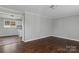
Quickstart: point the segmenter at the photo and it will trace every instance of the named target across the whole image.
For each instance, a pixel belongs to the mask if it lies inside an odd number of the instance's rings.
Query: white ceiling
[[[56,18],[65,17],[75,15],[79,15],[79,5],[56,5],[54,9],[52,9],[51,10],[50,5],[1,5],[1,7],[3,7],[12,9],[20,11],[24,13],[26,11],[35,13],[39,14],[43,16],[45,16],[49,18],[54,18],[52,19]]]

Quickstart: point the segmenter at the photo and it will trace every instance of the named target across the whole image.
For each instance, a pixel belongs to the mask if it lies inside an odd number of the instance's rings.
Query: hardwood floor
[[[0,38],[0,42],[2,42],[4,43],[0,43],[0,53],[79,53],[79,42],[74,41],[66,39],[55,37],[51,36],[49,37],[48,37],[36,40],[28,42],[25,43],[20,40],[20,38],[16,37],[10,37],[4,38]],[[5,42],[3,42],[4,40]]]
[[[75,52],[73,53],[77,52],[78,54],[79,50],[79,42],[74,41],[66,39],[56,37],[50,36],[51,37],[44,38],[37,40],[32,41],[25,43],[25,52],[29,52],[40,53],[66,53],[73,52],[71,53]]]
[[[21,40],[22,39],[17,36],[8,36],[6,37],[0,37],[0,45],[6,45],[12,43],[20,42]]]
[[[22,43],[24,42],[21,42],[21,38],[20,38],[16,36],[11,36],[13,37],[1,37],[0,40],[0,53],[19,53],[23,52],[24,48],[23,50],[23,46]]]

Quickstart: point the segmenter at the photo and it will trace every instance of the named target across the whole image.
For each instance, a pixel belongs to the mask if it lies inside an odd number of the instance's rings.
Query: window
[[[4,27],[7,28],[16,28],[16,21],[14,20],[5,20],[4,23]]]

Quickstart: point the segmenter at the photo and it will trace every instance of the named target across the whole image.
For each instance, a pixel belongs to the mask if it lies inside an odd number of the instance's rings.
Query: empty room
[[[79,5],[0,5],[0,53],[79,53]]]

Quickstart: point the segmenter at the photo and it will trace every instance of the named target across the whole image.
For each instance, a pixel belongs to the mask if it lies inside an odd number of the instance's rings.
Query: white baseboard
[[[67,39],[75,41],[79,41],[78,39],[76,39],[65,37],[53,35],[48,35],[50,36],[45,36],[32,39],[26,40],[23,42],[27,42],[40,39],[43,38],[51,36],[53,36],[61,38]]]
[[[78,39],[68,38],[70,37],[64,37],[60,36],[52,35],[53,36],[61,38],[67,39],[75,41],[79,41]]]
[[[40,37],[27,40],[23,41],[26,42],[27,42],[40,39],[43,38],[51,36],[51,35],[47,36],[44,36]]]

